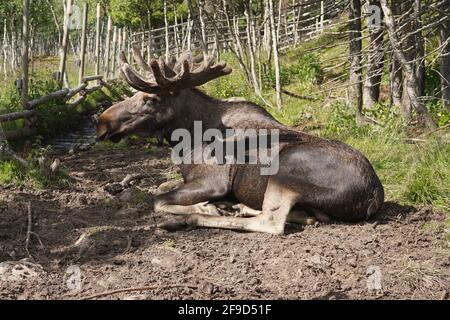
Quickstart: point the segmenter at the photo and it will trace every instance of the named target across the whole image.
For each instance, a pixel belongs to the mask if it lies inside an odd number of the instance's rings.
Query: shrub
[[[295,62],[290,65],[286,67],[281,67],[280,74],[280,81],[282,86],[286,86],[292,83],[298,82],[303,83],[312,84],[316,84],[320,82],[322,77],[322,71],[321,67],[320,60],[316,54],[311,53],[307,53],[300,56]],[[272,88],[275,84],[275,72],[273,68],[267,72],[263,79],[264,84],[263,84],[265,88]]]

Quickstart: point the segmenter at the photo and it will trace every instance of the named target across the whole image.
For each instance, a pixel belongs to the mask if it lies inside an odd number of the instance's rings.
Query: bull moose
[[[97,128],[97,139],[117,142],[127,135],[134,134],[142,136],[163,136],[173,148],[176,143],[170,139],[174,131],[181,128],[193,134],[195,121],[201,121],[203,129],[278,129],[281,137],[278,159],[279,169],[275,175],[262,175],[259,169],[260,165],[227,163],[223,164],[179,164],[184,184],[172,191],[154,197],[154,211],[173,214],[172,218],[159,225],[166,228],[191,226],[230,229],[283,235],[286,222],[300,222],[305,213],[320,221],[334,219],[351,222],[366,220],[378,212],[384,201],[383,187],[370,162],[358,151],[343,143],[313,136],[283,125],[272,117],[265,109],[251,102],[228,102],[215,99],[195,88],[214,79],[230,74],[232,70],[223,62],[215,63],[211,56],[192,57],[190,53],[181,54],[180,58],[167,61],[161,58],[146,63],[137,47],[132,51],[142,73],[133,69],[127,61],[123,52],[120,57],[121,73],[128,84],[138,91],[135,95],[114,105],[102,113],[98,119]],[[248,208],[249,217],[217,215],[217,210],[210,202],[231,198]]]

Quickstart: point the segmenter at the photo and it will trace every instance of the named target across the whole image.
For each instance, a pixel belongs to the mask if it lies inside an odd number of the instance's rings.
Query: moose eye
[[[162,100],[157,96],[149,96],[147,97],[146,97],[144,101],[145,101],[146,105],[151,106],[156,104]]]

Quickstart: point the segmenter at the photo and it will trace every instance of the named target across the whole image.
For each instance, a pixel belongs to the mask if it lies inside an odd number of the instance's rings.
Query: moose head
[[[139,73],[133,69],[127,61],[124,52],[120,54],[121,73],[126,82],[138,91],[134,96],[114,105],[100,115],[97,125],[97,135],[99,140],[109,140],[117,142],[127,135],[134,134],[145,136],[158,135],[167,125],[185,117],[189,114],[196,113],[187,110],[189,106],[201,108],[202,103],[198,101],[199,93],[194,88],[222,76],[229,74],[232,70],[224,62],[214,63],[213,57],[208,55],[195,57],[189,52],[183,53],[179,59],[172,59],[166,62],[162,56],[159,60],[152,59],[148,65],[143,58],[140,51],[137,47],[133,47],[133,55],[143,74]]]

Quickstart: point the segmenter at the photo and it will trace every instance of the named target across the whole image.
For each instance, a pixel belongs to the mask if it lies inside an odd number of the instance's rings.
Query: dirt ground
[[[387,202],[374,221],[356,224],[330,223],[304,227],[290,224],[284,236],[206,229],[199,229],[171,232],[155,228],[154,224],[164,218],[152,211],[153,197],[159,185],[178,177],[177,169],[170,162],[168,149],[146,149],[141,146],[133,146],[125,149],[94,149],[69,155],[60,155],[61,162],[73,179],[70,187],[41,190],[34,190],[30,188],[0,187],[0,299],[78,299],[113,290],[147,286],[146,290],[105,294],[101,299],[390,299],[449,299],[450,287],[450,255],[444,214],[429,208],[413,208]],[[32,222],[28,250],[31,257],[26,253],[26,239],[28,224],[27,206],[30,201]],[[119,183],[129,174],[140,174],[139,179],[123,188]],[[79,271],[81,282],[75,281]]]

